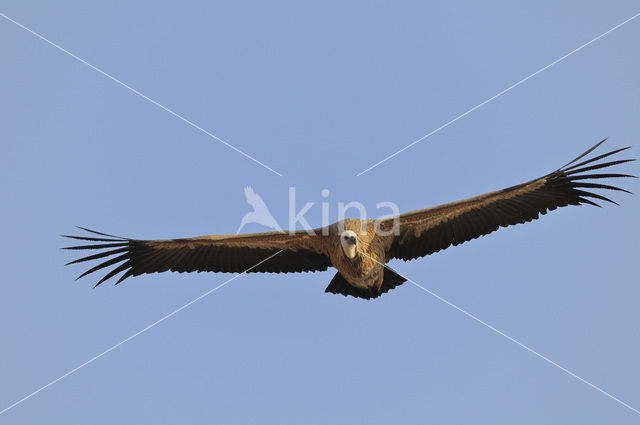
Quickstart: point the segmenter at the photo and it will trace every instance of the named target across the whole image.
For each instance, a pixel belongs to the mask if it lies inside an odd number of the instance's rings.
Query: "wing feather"
[[[592,191],[593,189],[629,192],[616,186],[592,182],[587,180],[636,177],[628,174],[610,173],[586,173],[590,171],[619,165],[634,160],[626,159],[603,162],[598,161],[628,149],[628,147],[614,150],[577,163],[601,144],[604,140],[563,167],[540,178],[502,190],[435,207],[406,213],[399,216],[400,234],[393,240],[387,257],[408,260],[424,256],[493,232],[500,228],[531,221],[559,207],[586,204],[598,206],[595,200],[617,203],[605,196]],[[394,223],[392,218],[382,225],[389,227]]]
[[[89,244],[66,247],[62,249],[79,250],[102,250],[104,251],[71,261],[70,264],[102,259],[103,261],[81,274],[79,278],[108,267],[116,266],[99,280],[96,286],[124,271],[123,275],[117,280],[116,285],[129,277],[147,273],[165,272],[169,270],[179,272],[259,272],[282,273],[316,271],[326,270],[331,265],[321,232],[317,231],[314,236],[301,231],[293,234],[277,232],[237,235],[215,236],[205,236],[192,238],[160,240],[142,240],[123,238],[81,228],[100,237],[62,235],[68,238],[89,242]]]

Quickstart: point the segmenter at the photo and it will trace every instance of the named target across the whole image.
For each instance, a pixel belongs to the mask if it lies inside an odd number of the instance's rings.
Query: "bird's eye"
[[[345,235],[344,234],[343,239],[347,240],[349,238],[347,237],[349,236]]]

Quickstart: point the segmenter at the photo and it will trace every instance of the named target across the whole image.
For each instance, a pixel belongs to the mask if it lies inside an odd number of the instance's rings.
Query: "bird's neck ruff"
[[[356,256],[357,252],[356,245],[346,245],[348,246],[343,246],[343,250],[345,254],[346,257],[350,259],[354,259]]]

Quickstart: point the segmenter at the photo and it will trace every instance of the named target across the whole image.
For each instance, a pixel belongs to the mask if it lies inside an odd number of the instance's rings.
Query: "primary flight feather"
[[[142,240],[122,238],[82,228],[92,235],[64,237],[85,241],[89,244],[63,248],[74,250],[95,250],[99,252],[73,261],[67,264],[103,259],[101,263],[83,273],[79,278],[107,267],[114,266],[95,286],[123,272],[116,284],[131,276],[167,271],[188,272],[212,272],[253,273],[258,272],[281,273],[323,271],[334,266],[338,271],[325,291],[368,299],[377,297],[404,282],[404,278],[384,264],[393,259],[409,260],[428,255],[490,233],[500,228],[537,219],[539,215],[563,206],[588,204],[598,206],[597,200],[616,203],[592,190],[599,189],[628,192],[618,187],[601,183],[601,179],[635,177],[627,174],[592,172],[628,162],[633,159],[624,159],[602,162],[603,159],[628,149],[622,148],[578,162],[602,144],[604,140],[563,167],[537,179],[501,190],[443,205],[410,212],[382,220],[365,220],[347,219],[313,231],[273,232],[233,235],[205,236],[191,238],[160,240]]]

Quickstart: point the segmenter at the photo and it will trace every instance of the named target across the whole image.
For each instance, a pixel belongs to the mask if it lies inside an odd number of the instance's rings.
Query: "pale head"
[[[350,230],[344,230],[340,235],[340,241],[343,251],[348,258],[351,259],[355,258],[357,250],[357,235],[354,231]]]

